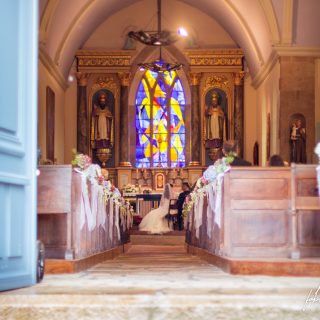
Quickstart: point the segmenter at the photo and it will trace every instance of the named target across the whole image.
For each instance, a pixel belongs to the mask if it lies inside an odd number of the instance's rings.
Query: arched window
[[[186,139],[185,126],[185,96],[180,79],[175,71],[160,73],[152,72],[148,70],[145,73],[139,85],[136,97],[136,167],[185,167],[185,143]]]

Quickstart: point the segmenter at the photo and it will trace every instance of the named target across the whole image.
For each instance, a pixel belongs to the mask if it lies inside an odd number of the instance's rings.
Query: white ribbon
[[[113,223],[114,211],[113,209],[114,205],[113,201],[109,200],[109,237],[111,241],[113,238]]]
[[[115,207],[115,225],[117,230],[118,240],[120,240],[120,233],[119,218],[119,205],[116,204]]]
[[[218,227],[221,227],[221,217],[222,199],[222,190],[223,174],[219,174],[217,178],[216,192],[214,212],[215,212],[214,216],[214,220],[215,224],[217,224]]]
[[[98,202],[98,184],[94,181],[95,182],[91,182],[91,192],[90,199],[91,207],[92,223],[91,230],[89,229],[90,231],[95,229],[95,228],[97,224],[97,220]]]
[[[102,226],[103,229],[106,230],[106,225],[105,227],[106,219],[106,207],[103,196],[103,187],[101,186],[99,186],[98,191],[98,197],[97,216],[97,221],[98,227],[101,226]]]
[[[212,235],[212,233],[213,215],[215,211],[216,195],[216,187],[215,183],[211,183],[213,184],[210,184],[207,190],[207,197],[208,201],[207,212],[207,234],[210,239]]]
[[[196,234],[196,238],[199,238],[199,230],[201,225],[202,225],[203,207],[203,200],[204,198],[202,193],[197,199],[196,199],[194,208],[195,218],[195,224]]]
[[[91,210],[88,192],[87,185],[87,181],[86,176],[82,175],[81,177],[82,183],[81,181],[82,197],[82,205],[80,217],[80,223],[81,229],[83,228],[85,219],[84,216],[87,218],[88,229],[89,231],[93,230],[93,224],[94,226],[93,218]]]

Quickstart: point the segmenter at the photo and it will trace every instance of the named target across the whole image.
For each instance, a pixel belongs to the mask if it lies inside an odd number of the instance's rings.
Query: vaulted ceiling
[[[320,1],[316,0],[186,0],[162,0],[162,27],[172,30],[183,24],[190,32],[191,40],[175,44],[177,50],[182,52],[186,48],[241,47],[244,51],[246,60],[252,77],[258,74],[261,69],[267,62],[275,47],[306,47],[311,48],[320,46],[318,13],[320,12]],[[126,34],[131,30],[156,28],[156,0],[40,0],[40,31],[39,35],[40,47],[52,60],[56,67],[63,76],[67,76],[75,56],[76,51],[80,49],[117,50],[123,49],[126,45]],[[136,45],[137,54],[143,49],[141,45]]]

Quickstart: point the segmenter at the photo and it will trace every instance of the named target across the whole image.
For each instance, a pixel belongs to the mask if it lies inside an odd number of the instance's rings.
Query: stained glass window
[[[185,121],[185,96],[181,82],[175,71],[160,73],[146,71],[139,85],[136,97],[136,116],[135,120],[136,126],[136,167],[185,167],[185,146],[186,142]]]

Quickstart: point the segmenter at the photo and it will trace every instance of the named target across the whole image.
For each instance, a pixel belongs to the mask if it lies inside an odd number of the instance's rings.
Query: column
[[[129,156],[129,149],[128,120],[128,96],[130,80],[130,73],[117,73],[121,83],[120,96],[120,147],[120,158],[119,156],[120,161],[119,165],[122,167],[131,167]]]
[[[243,92],[244,88],[243,83],[244,71],[239,71],[241,72],[233,73],[234,81],[234,139],[238,141],[239,151],[239,156],[243,158],[244,138],[244,107]]]
[[[78,82],[77,91],[77,151],[80,153],[88,154],[89,150],[89,139],[88,135],[89,131],[88,126],[88,119],[87,96],[87,84],[89,75],[81,72],[77,72],[77,78]]]
[[[191,148],[190,152],[191,156],[191,160],[188,166],[200,166],[201,144],[201,129],[200,114],[201,110],[200,105],[200,82],[202,74],[200,73],[190,73],[191,85],[191,136],[190,134],[191,142]]]

